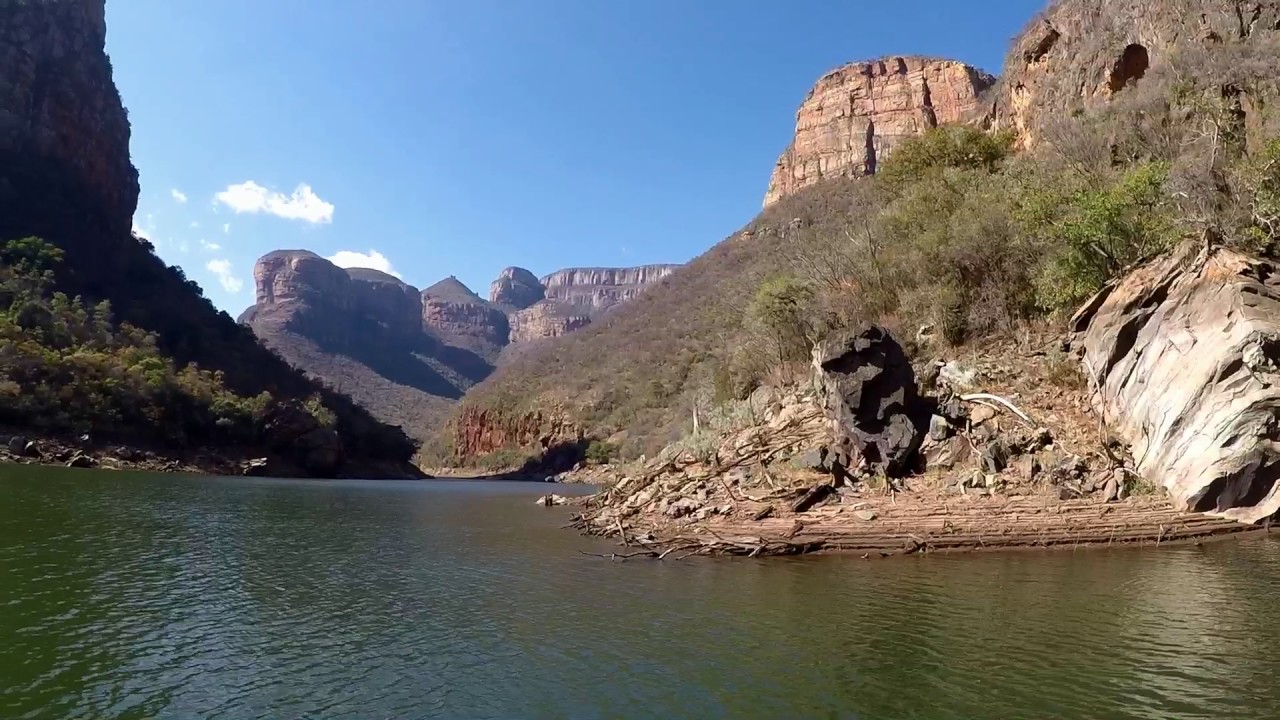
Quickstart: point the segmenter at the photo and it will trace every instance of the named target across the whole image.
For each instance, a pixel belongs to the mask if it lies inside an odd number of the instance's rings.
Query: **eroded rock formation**
[[[0,0],[0,125],[0,164],[5,165],[5,178],[0,183],[0,207],[19,202],[29,211],[45,203],[49,183],[76,200],[73,206],[91,211],[110,231],[128,233],[139,193],[138,177],[129,156],[130,126],[123,104],[113,82],[111,64],[104,51],[106,29],[104,0]]]
[[[502,271],[496,280],[491,284],[489,299],[493,304],[516,310],[522,310],[545,298],[545,289],[540,281],[529,270],[518,267],[508,267]]]
[[[653,285],[674,272],[679,266],[670,264],[659,264],[625,268],[568,268],[550,274],[540,279],[547,299],[573,306],[594,317],[623,302],[633,299]]]
[[[766,207],[800,189],[828,178],[871,175],[902,138],[917,135],[942,123],[957,122],[969,116],[978,107],[980,96],[995,82],[993,77],[958,61],[917,57],[889,57],[850,64],[833,70],[819,79],[798,110],[794,138],[777,162],[763,203]]]
[[[482,299],[454,277],[451,276],[422,291],[422,324],[448,337],[471,337],[480,339],[497,347],[507,345],[510,325],[507,316],[500,308]]]
[[[465,408],[456,418],[455,439],[455,452],[462,458],[477,458],[503,449],[516,448],[535,449],[546,452],[561,446],[581,442],[584,436],[581,429],[564,418],[562,414],[553,410],[524,413],[507,413],[501,410],[485,410],[474,408]]]
[[[575,306],[552,300],[544,300],[530,307],[512,314],[510,318],[510,341],[515,344],[562,336],[585,327],[591,323],[591,317],[589,313]]]
[[[442,423],[449,404],[491,373],[506,347],[565,335],[588,325],[593,316],[632,298],[670,273],[675,266],[659,265],[636,268],[570,269],[548,275],[547,286],[525,269],[508,267],[491,286],[492,302],[483,300],[452,275],[420,292],[397,278],[374,269],[343,269],[307,250],[278,250],[263,256],[254,267],[256,302],[240,318],[267,345],[295,365],[348,394],[385,421],[400,425],[424,441]]]
[[[1130,444],[1136,470],[1152,483],[1165,487],[1179,508],[1210,513],[1252,523],[1280,511],[1280,296],[1280,269],[1275,264],[1221,249],[1206,256],[1192,247],[1145,265],[1092,299],[1072,320],[1076,347],[1108,426]]]
[[[982,121],[990,127],[1014,129],[1025,147],[1040,143],[1046,124],[1079,108],[1114,97],[1172,59],[1176,45],[1184,44],[1186,48],[1243,41],[1280,27],[1280,3],[1273,0],[1246,2],[1238,0],[1067,0],[1053,3],[1017,37],[1007,58],[1003,75],[982,111]]]
[[[354,305],[359,308],[369,320],[382,326],[386,332],[394,336],[410,336],[419,331],[423,314],[422,299],[416,288],[391,275],[377,270],[361,268],[348,268],[346,273],[350,279]]]

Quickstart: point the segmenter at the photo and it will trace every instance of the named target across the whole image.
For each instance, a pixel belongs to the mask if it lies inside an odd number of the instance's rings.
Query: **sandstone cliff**
[[[340,267],[307,250],[279,250],[261,257],[255,266],[256,303],[239,318],[272,350],[333,388],[348,394],[382,421],[398,425],[422,441],[444,420],[452,402],[492,370],[491,360],[506,341],[507,317],[474,295],[455,279],[449,278],[423,292],[393,276],[372,269]]]
[[[393,336],[411,336],[419,330],[423,313],[423,301],[417,289],[395,277],[377,270],[361,268],[349,268],[345,272],[351,280],[352,295],[355,305],[359,307],[369,321],[378,324],[384,331]]]
[[[106,32],[104,0],[4,0],[0,2],[0,102],[0,164],[5,165],[6,182],[0,182],[0,205],[23,202],[35,189],[37,177],[53,183],[113,232],[128,233],[139,193],[138,177],[129,156],[130,126],[125,109],[113,83],[111,64],[104,51]]]
[[[510,340],[513,344],[530,342],[542,339],[560,337],[590,325],[591,317],[587,312],[573,305],[551,300],[545,300],[510,315],[511,328]]]
[[[1108,100],[1175,58],[1176,49],[1215,46],[1250,39],[1254,34],[1280,27],[1280,2],[1229,0],[1066,0],[1053,3],[1016,38],[1005,63],[1004,73],[989,101],[981,108],[981,121],[990,127],[1014,129],[1025,147],[1040,142],[1045,124],[1084,106]]]
[[[439,282],[422,292],[422,323],[446,337],[463,339],[474,338],[495,348],[500,348],[508,343],[509,322],[506,314],[496,306],[483,300],[453,276]]]
[[[539,280],[527,269],[516,267],[508,267],[502,271],[498,277],[491,285],[489,299],[493,304],[517,310],[522,310],[545,298],[545,289]]]
[[[399,425],[423,441],[443,425],[451,404],[492,372],[505,348],[569,334],[590,324],[592,317],[639,295],[645,288],[667,276],[675,266],[657,265],[637,268],[569,269],[550,274],[543,282],[522,268],[506,268],[490,287],[492,302],[484,301],[452,275],[422,291],[380,271],[358,268],[343,270],[310,250],[279,250],[264,255],[255,266],[256,302],[240,316],[263,342],[295,366],[349,395],[384,421]]]
[[[850,64],[831,71],[819,79],[798,110],[794,138],[777,162],[763,203],[766,207],[802,188],[829,178],[873,175],[878,164],[884,160],[902,138],[917,135],[940,124],[962,121],[974,111],[982,94],[995,82],[993,77],[958,61],[915,57],[892,57]]]
[[[669,276],[679,266],[671,264],[658,264],[624,268],[567,268],[550,274],[540,279],[548,299],[574,306],[590,315],[595,316],[621,303],[635,298],[654,284]]]

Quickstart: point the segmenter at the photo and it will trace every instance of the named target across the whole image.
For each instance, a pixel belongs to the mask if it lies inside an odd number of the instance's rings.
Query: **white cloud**
[[[172,198],[177,202],[181,204],[187,202],[188,198],[186,194],[175,188],[170,191]]]
[[[231,185],[215,195],[215,202],[226,206],[237,213],[264,213],[291,220],[298,220],[313,224],[328,223],[332,221],[334,205],[321,199],[308,184],[299,184],[290,196],[272,191],[252,181],[247,181],[236,185]]]
[[[200,243],[203,250],[210,252],[218,252],[221,248],[220,244],[216,243],[211,243],[201,238]]]
[[[196,221],[191,221],[193,222],[189,223],[189,227],[193,229],[199,228],[199,223]]]
[[[391,262],[380,252],[371,249],[367,254],[354,251],[342,250],[327,258],[331,262],[340,267],[347,268],[368,268],[381,271],[399,278],[402,276],[393,269]]]
[[[144,240],[151,241],[150,233],[145,230],[134,220],[132,224],[132,234]]]
[[[190,246],[187,240],[182,240],[178,245],[179,252],[184,253],[188,253],[190,249]]]
[[[239,293],[243,286],[242,280],[234,276],[232,272],[230,261],[223,259],[210,260],[205,267],[211,272],[215,274],[224,290],[233,294]]]
[[[230,230],[230,226],[231,227],[229,223],[222,225],[222,230],[224,234],[229,234]]]

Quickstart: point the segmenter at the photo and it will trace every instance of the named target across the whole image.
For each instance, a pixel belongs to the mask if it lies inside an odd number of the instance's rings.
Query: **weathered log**
[[[834,491],[833,486],[828,483],[822,483],[812,487],[799,499],[792,506],[793,513],[802,513],[807,511],[821,502],[831,495]]]

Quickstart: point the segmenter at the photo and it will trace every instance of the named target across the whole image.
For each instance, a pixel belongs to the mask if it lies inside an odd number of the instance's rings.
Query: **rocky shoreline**
[[[90,440],[33,435],[17,432],[0,433],[0,463],[155,472],[192,473],[222,475],[242,475],[249,459],[211,450],[197,450],[181,454],[175,454],[123,444],[109,443],[95,443]]]
[[[918,364],[919,376],[876,337],[868,342],[848,341],[833,353],[817,352],[815,387],[759,391],[748,400],[752,422],[705,440],[703,450],[676,445],[648,462],[574,471],[560,480],[599,484],[603,490],[591,497],[540,502],[579,506],[571,525],[586,534],[613,539],[625,547],[610,558],[647,557],[668,559],[702,555],[762,556],[837,551],[868,558],[910,554],[1028,548],[1076,548],[1192,542],[1269,529],[1269,521],[1247,523],[1228,516],[1195,512],[1135,470],[1138,463],[1093,407],[1090,386],[1065,348],[1062,335],[1042,330]],[[929,412],[917,418],[909,408],[919,401]]]
[[[97,442],[88,437],[73,438],[33,434],[10,430],[0,433],[0,464],[14,464],[91,469],[230,476],[304,478],[309,477],[302,469],[275,456],[223,448],[195,448],[179,451],[108,442]],[[342,476],[350,478],[423,479],[429,476],[419,471],[415,473],[394,462],[378,463],[370,462],[347,468]]]

